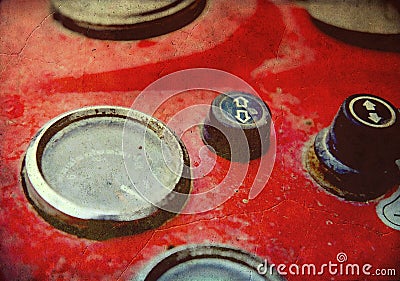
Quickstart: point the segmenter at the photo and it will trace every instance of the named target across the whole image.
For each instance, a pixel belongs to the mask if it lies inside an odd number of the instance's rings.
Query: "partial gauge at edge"
[[[238,280],[261,281],[285,281],[286,279],[279,275],[275,269],[267,264],[260,257],[229,245],[217,244],[207,244],[190,244],[176,247],[161,254],[144,267],[142,271],[131,279],[133,281],[151,281],[155,280],[164,281],[170,280],[179,281],[201,281],[214,280],[227,281]]]

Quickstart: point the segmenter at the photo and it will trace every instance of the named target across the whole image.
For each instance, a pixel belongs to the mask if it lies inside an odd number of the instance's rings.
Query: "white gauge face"
[[[33,191],[39,195],[36,199],[51,206],[62,213],[81,219],[102,219],[120,221],[128,221],[143,218],[154,212],[157,208],[137,191],[145,191],[146,198],[150,197],[155,202],[163,201],[169,193],[174,190],[181,177],[184,163],[182,149],[174,134],[161,123],[157,127],[157,131],[146,124],[151,117],[138,112],[131,113],[129,120],[122,115],[129,109],[116,108],[122,112],[114,115],[110,114],[101,115],[92,112],[101,110],[90,108],[87,115],[85,109],[81,109],[50,121],[38,134],[27,151],[26,164],[26,172]],[[57,126],[57,123],[73,119],[65,126]],[[126,149],[123,149],[123,134],[129,141],[124,143]]]

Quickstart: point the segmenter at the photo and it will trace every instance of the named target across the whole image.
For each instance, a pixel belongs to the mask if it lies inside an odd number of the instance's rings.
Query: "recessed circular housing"
[[[169,280],[180,281],[200,281],[215,280],[224,281],[239,280],[262,281],[268,280],[271,281],[281,281],[285,279],[278,274],[274,269],[270,267],[259,257],[239,249],[224,245],[206,244],[198,245],[186,245],[174,248],[161,255],[154,260],[140,273],[132,280],[137,281],[148,281],[152,280],[165,281]]]
[[[384,51],[400,52],[400,6],[399,1],[366,0],[361,0],[345,1],[341,0],[319,1],[312,0],[303,2],[312,18],[313,23],[323,32],[339,40],[359,47]]]
[[[185,204],[184,199],[174,203],[173,193],[189,194],[191,185],[189,166],[190,162],[186,148],[173,132],[162,122],[141,112],[121,107],[101,106],[83,108],[66,113],[48,122],[33,138],[27,150],[22,170],[22,176],[27,197],[42,217],[61,230],[90,239],[102,240],[114,237],[139,233],[159,226],[176,214],[157,208],[141,196],[134,185],[145,184],[148,189],[159,193],[159,206],[166,204],[178,204],[180,209]],[[127,159],[131,163],[130,168],[135,170],[128,173],[126,166]],[[130,141],[123,143],[123,136]],[[170,159],[164,159],[166,154]]]
[[[93,1],[75,0],[52,0],[51,3],[54,14],[54,18],[59,21],[66,27],[70,29],[81,33],[89,37],[107,40],[132,40],[143,39],[157,36],[171,32],[179,29],[190,23],[198,17],[206,6],[206,0],[164,0],[162,1],[150,0],[143,1],[139,0],[116,0],[112,1],[106,0]]]

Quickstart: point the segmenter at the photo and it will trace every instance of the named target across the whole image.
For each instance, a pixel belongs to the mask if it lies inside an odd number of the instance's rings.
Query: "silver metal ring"
[[[94,106],[71,111],[55,118],[44,125],[32,140],[26,152],[22,174],[27,195],[40,214],[46,219],[63,230],[73,229],[74,234],[96,239],[104,239],[103,232],[110,228],[115,229],[116,233],[109,232],[105,237],[130,234],[158,226],[173,215],[161,210],[143,198],[135,189],[135,183],[151,183],[150,189],[154,188],[157,192],[161,189],[165,190],[160,199],[169,204],[174,200],[168,196],[173,190],[187,195],[191,187],[190,177],[183,177],[190,165],[187,151],[183,144],[169,128],[160,121],[143,113],[126,108],[110,106]],[[172,172],[162,157],[164,149],[170,150],[169,156],[177,168]],[[138,170],[128,174],[124,157],[129,157],[137,163],[129,168]],[[122,149],[123,134],[133,139],[129,143],[132,147]],[[160,155],[160,157],[151,159],[152,163],[149,163],[148,155]],[[134,227],[129,227],[129,222],[134,223]],[[186,202],[172,202],[182,205]],[[137,178],[129,178],[133,173]]]

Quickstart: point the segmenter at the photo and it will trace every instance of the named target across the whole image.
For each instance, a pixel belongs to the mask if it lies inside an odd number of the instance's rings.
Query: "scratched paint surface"
[[[336,261],[336,254],[345,252],[351,263],[363,264],[370,263],[376,268],[394,268],[400,273],[400,233],[384,225],[375,214],[376,202],[357,204],[342,201],[326,193],[310,179],[302,165],[302,153],[306,142],[321,129],[329,125],[341,102],[350,94],[361,92],[375,93],[400,107],[400,55],[361,49],[338,42],[319,32],[311,23],[306,11],[293,5],[266,1],[210,1],[201,17],[188,26],[171,34],[143,41],[114,42],[89,39],[66,30],[52,20],[46,0],[26,1],[2,0],[0,4],[0,248],[0,280],[127,280],[154,257],[172,246],[191,243],[215,242],[229,244],[257,254],[275,264],[321,264]],[[210,212],[193,215],[179,215],[158,229],[138,235],[99,242],[81,239],[57,230],[43,220],[28,203],[23,192],[19,173],[24,152],[31,138],[44,123],[65,111],[89,105],[104,104],[130,106],[137,95],[150,83],[167,74],[183,69],[197,67],[217,68],[235,74],[249,83],[270,106],[277,136],[277,153],[275,166],[269,182],[259,196],[252,200],[247,200],[258,162],[252,161],[245,181],[230,200]],[[211,102],[216,94],[192,92],[181,94],[163,105],[154,115],[166,122],[180,109],[199,103]],[[219,183],[226,174],[230,164],[227,160],[217,158],[215,166],[208,174],[194,182],[194,192],[206,190]],[[197,148],[202,144],[198,127],[184,133],[183,139],[191,155],[192,166],[201,163]],[[397,278],[370,276],[364,280],[392,280]],[[288,280],[304,280],[304,276],[287,276]],[[346,280],[350,277],[333,276],[332,280]],[[307,280],[322,280],[320,275]]]

